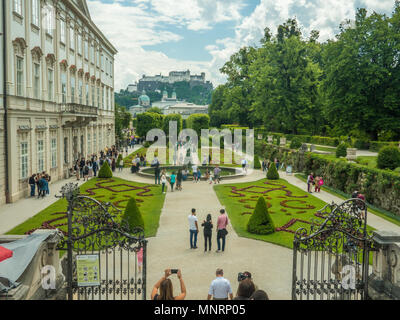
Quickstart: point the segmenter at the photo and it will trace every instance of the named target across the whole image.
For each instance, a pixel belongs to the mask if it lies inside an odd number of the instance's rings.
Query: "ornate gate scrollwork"
[[[68,232],[58,246],[58,250],[67,250],[67,287],[68,299],[87,300],[146,299],[146,263],[147,241],[144,237],[144,231],[140,228],[131,229],[127,222],[121,219],[121,211],[110,203],[102,203],[90,197],[81,195],[77,184],[69,183],[62,188],[60,198],[65,198],[68,202]],[[98,262],[98,272],[95,277],[97,284],[82,285],[78,280],[77,257],[88,256],[95,257]],[[142,265],[138,263],[138,254],[142,260]]]
[[[312,299],[331,300],[354,300],[366,299],[368,295],[369,254],[372,246],[371,236],[367,232],[367,205],[360,199],[349,199],[338,205],[333,203],[318,211],[318,216],[326,219],[322,224],[312,223],[310,230],[303,228],[298,229],[294,237],[293,250],[292,300]]]

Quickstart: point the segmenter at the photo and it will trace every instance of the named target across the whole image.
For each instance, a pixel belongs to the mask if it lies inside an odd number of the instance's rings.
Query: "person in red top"
[[[218,250],[215,252],[219,253],[221,250],[221,238],[222,240],[222,252],[224,252],[225,246],[225,242],[226,244],[225,238],[228,233],[226,229],[226,227],[228,224],[228,217],[224,209],[220,209],[220,216],[218,217],[217,224],[217,238]]]

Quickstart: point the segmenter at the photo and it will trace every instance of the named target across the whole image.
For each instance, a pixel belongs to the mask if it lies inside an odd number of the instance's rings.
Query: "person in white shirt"
[[[197,182],[198,177],[197,172],[197,166],[195,163],[192,167],[193,173],[193,182]]]
[[[198,226],[198,220],[196,216],[196,211],[193,207],[192,212],[188,217],[190,233],[190,245],[191,249],[197,249],[197,235],[199,231]]]
[[[223,270],[221,269],[217,269],[216,272],[216,279],[213,280],[210,286],[210,288],[208,294],[207,300],[211,300],[212,296],[214,300],[228,300],[228,295],[231,300],[233,299],[233,294],[231,286],[229,280],[224,278],[223,275]]]
[[[161,178],[160,181],[161,179],[162,189],[162,193],[165,193],[164,189],[164,187],[166,191],[167,190],[166,186],[167,180],[165,169],[164,169],[161,174]]]
[[[245,170],[243,171],[247,173],[247,161],[244,157],[242,160],[242,169]]]

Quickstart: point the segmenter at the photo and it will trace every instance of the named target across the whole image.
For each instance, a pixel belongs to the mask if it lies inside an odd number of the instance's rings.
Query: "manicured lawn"
[[[121,212],[120,219],[130,197],[135,197],[144,220],[145,226],[145,237],[155,236],[159,225],[159,220],[165,197],[161,192],[161,187],[159,186],[133,182],[114,177],[110,179],[104,179],[92,178],[80,187],[81,194],[90,196],[101,202],[112,202]],[[36,215],[8,232],[7,234],[25,234],[37,228],[56,227],[63,231],[67,231],[67,221],[66,217],[67,203],[65,199],[60,199]]]
[[[310,194],[290,184],[285,180],[271,180],[264,179],[254,182],[213,186],[221,203],[225,206],[229,215],[231,223],[238,235],[243,237],[265,241],[291,248],[293,247],[293,240],[295,231],[301,227],[310,228],[312,219],[320,223],[326,220],[315,215],[319,209],[322,209],[326,203]],[[269,208],[269,212],[276,228],[280,228],[280,231],[276,231],[272,234],[268,235],[262,235],[252,234],[247,231],[247,224],[250,217],[254,210],[256,202],[261,195],[265,198]]]

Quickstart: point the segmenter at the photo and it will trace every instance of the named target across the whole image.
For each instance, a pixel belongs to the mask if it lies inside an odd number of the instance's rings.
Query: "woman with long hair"
[[[184,300],[186,293],[186,288],[182,278],[181,270],[175,270],[179,280],[180,280],[181,294],[175,297],[173,295],[173,288],[172,281],[168,278],[172,273],[170,268],[165,271],[165,276],[160,279],[154,286],[152,291],[151,298],[153,300]]]
[[[204,252],[207,252],[207,244],[208,242],[209,252],[211,252],[211,245],[212,229],[213,227],[211,214],[208,214],[206,219],[207,220],[203,222],[202,225],[204,227],[204,231],[205,247]]]

